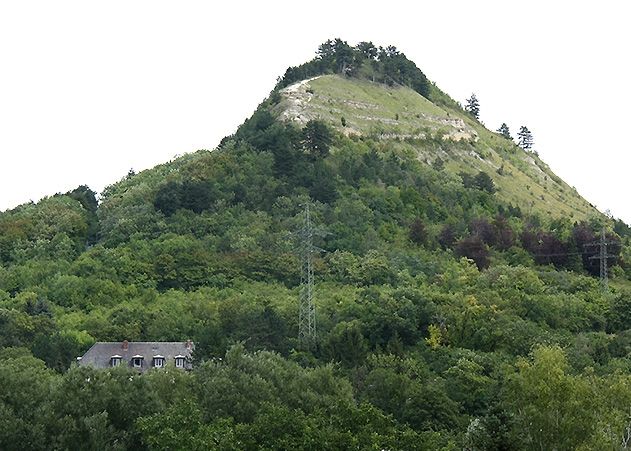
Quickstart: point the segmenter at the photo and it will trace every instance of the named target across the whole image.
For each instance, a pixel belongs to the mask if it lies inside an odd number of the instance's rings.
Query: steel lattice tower
[[[606,290],[608,289],[608,266],[607,257],[608,259],[607,250],[607,243],[605,235],[605,231],[604,227],[601,231],[600,246],[599,258],[600,264],[600,278],[603,289]]]
[[[300,295],[299,318],[299,341],[301,346],[305,349],[311,348],[316,342],[316,326],[315,305],[313,301],[313,288],[314,284],[313,263],[313,255],[317,250],[313,244],[314,230],[311,220],[309,204],[305,206],[303,225],[299,234],[301,242],[300,248],[301,266],[301,280]]]
[[[600,281],[603,291],[608,292],[608,258],[614,258],[614,255],[609,255],[607,249],[608,245],[617,243],[610,241],[606,240],[606,234],[604,226],[601,231],[601,235],[599,241],[587,244],[586,247],[593,246],[599,246],[599,254],[589,257],[590,260],[598,259],[600,264]]]

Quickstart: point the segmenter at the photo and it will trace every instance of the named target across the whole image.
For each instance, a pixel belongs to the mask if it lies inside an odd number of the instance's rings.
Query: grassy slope
[[[498,196],[503,200],[519,206],[526,212],[537,212],[546,217],[580,220],[599,213],[571,187],[558,178],[535,154],[525,152],[513,143],[490,131],[477,121],[461,111],[455,102],[435,87],[433,96],[441,106],[434,104],[409,88],[403,87],[391,87],[363,80],[347,79],[334,75],[326,75],[307,82],[298,94],[302,101],[298,107],[292,99],[285,96],[277,108],[278,113],[284,112],[292,119],[299,113],[303,119],[319,118],[330,123],[347,134],[355,133],[380,139],[390,139],[394,145],[404,150],[415,152],[421,160],[431,163],[440,157],[448,170],[455,173],[485,171],[492,177],[498,189]],[[462,131],[473,136],[477,135],[477,139],[465,139],[459,142],[439,139],[444,135],[455,135]],[[342,118],[346,119],[346,126],[342,128]],[[458,120],[464,121],[464,131]],[[293,105],[294,111],[288,111]]]

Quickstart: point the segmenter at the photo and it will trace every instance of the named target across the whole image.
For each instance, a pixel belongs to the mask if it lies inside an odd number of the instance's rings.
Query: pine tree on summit
[[[479,119],[480,107],[479,102],[475,94],[472,94],[470,98],[466,101],[467,103],[465,107],[465,111],[466,111],[470,114],[477,119]]]
[[[505,138],[511,140],[512,140],[512,136],[510,135],[510,131],[508,126],[506,123],[502,123],[497,132]]]

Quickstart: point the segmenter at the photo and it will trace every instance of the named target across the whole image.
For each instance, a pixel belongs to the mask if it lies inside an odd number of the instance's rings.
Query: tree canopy
[[[502,123],[497,132],[505,138],[509,140],[511,140],[513,139],[510,133],[510,131],[508,126],[506,123]]]
[[[408,86],[426,98],[430,97],[430,82],[419,68],[394,46],[377,47],[371,42],[361,42],[354,47],[339,38],[328,40],[319,46],[315,58],[308,62],[296,67],[289,67],[277,83],[276,89],[280,89],[302,80],[319,75],[334,73],[345,75],[349,77],[363,78],[382,83]]]
[[[466,111],[474,117],[474,118],[479,119],[480,109],[480,105],[478,100],[475,94],[472,94],[470,98],[467,99],[465,107],[465,111]]]

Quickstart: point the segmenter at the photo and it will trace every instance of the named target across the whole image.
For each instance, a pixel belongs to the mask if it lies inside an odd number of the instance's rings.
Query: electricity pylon
[[[300,302],[299,311],[299,341],[302,348],[307,349],[312,348],[316,342],[317,335],[316,328],[316,312],[313,297],[314,278],[313,269],[313,255],[319,250],[313,245],[314,229],[311,220],[309,203],[305,207],[303,225],[299,232],[300,244],[301,272]]]
[[[590,260],[598,259],[600,264],[600,279],[601,287],[604,292],[608,292],[608,259],[617,257],[614,255],[609,255],[607,249],[608,245],[617,244],[614,242],[606,239],[605,228],[603,227],[601,231],[601,235],[599,240],[585,245],[587,247],[599,246],[599,254],[589,257]]]

